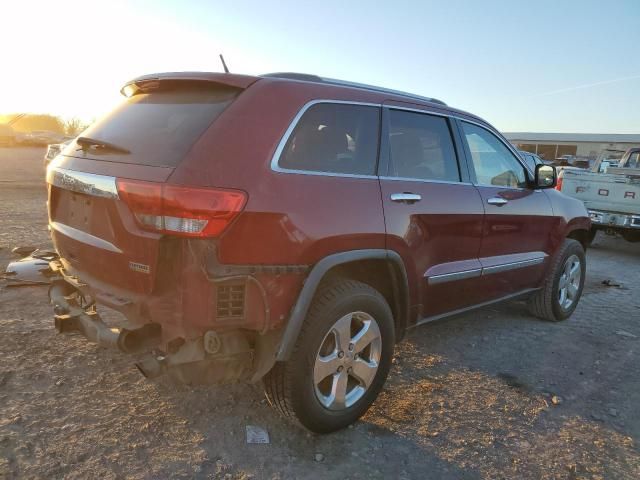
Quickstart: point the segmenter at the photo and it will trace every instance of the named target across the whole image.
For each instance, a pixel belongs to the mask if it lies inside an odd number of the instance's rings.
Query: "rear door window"
[[[456,155],[447,118],[425,114],[391,109],[389,119],[389,135],[390,155],[389,176],[394,177],[411,179],[445,181],[460,182],[460,174]]]
[[[148,93],[140,93],[126,99],[115,109],[83,132],[81,136],[106,142],[130,151],[130,154],[121,154],[117,156],[117,162],[158,166],[176,166],[188,152],[195,142],[222,112],[238,95],[239,90],[231,88],[215,87],[208,83],[161,82],[159,88]],[[113,158],[94,149],[86,149],[86,156],[103,160],[112,160]]]
[[[347,104],[319,103],[308,108],[299,121],[287,141],[278,163],[279,167],[293,170],[342,174],[367,175],[375,175],[377,161],[380,117],[379,107]]]

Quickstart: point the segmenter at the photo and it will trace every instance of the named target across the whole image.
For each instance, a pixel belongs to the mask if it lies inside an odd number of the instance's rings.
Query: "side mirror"
[[[540,189],[555,188],[557,181],[557,173],[555,167],[548,165],[540,164],[536,166],[535,171],[534,184],[535,188]]]

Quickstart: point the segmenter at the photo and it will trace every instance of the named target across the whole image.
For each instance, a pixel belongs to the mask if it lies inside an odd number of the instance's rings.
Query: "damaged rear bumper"
[[[54,308],[54,326],[59,333],[80,333],[89,340],[104,347],[117,349],[125,353],[136,353],[156,347],[161,344],[161,330],[158,324],[147,324],[135,330],[111,328],[103,322],[93,306],[85,307],[81,306],[83,298],[77,289],[63,279],[58,279],[53,281],[49,291],[49,299]]]
[[[257,381],[265,372],[258,365],[274,355],[275,344],[269,335],[257,341],[239,329],[225,332],[208,331],[200,337],[188,339],[175,338],[167,342],[163,341],[161,324],[147,323],[135,329],[109,327],[100,317],[93,302],[75,277],[65,277],[64,270],[58,265],[53,265],[61,276],[52,282],[49,292],[50,301],[54,307],[54,326],[59,333],[83,335],[86,339],[103,347],[138,356],[135,366],[146,378],[154,378],[166,373],[180,382],[191,384],[216,384],[240,381]]]

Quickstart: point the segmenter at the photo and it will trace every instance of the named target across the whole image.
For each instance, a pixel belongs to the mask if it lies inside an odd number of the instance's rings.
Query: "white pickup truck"
[[[640,148],[632,148],[626,152],[616,167],[609,166],[602,160],[597,161],[591,170],[565,169],[559,176],[557,189],[570,196],[583,201],[589,212],[592,222],[592,241],[598,230],[603,230],[609,234],[619,233],[627,240],[633,242],[640,242]]]

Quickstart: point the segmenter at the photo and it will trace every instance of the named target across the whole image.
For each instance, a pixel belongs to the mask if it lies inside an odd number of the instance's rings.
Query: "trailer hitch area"
[[[157,355],[149,353],[136,363],[138,370],[147,378],[151,379],[166,373],[181,383],[192,385],[215,384],[222,384],[249,379],[254,369],[254,350],[250,345],[245,335],[240,330],[224,332],[207,331],[203,337],[185,340],[174,352]]]
[[[107,348],[116,349],[125,353],[138,353],[148,351],[158,346],[161,342],[161,329],[160,325],[153,323],[146,324],[139,328],[131,330],[123,328],[112,328],[103,322],[93,306],[82,308],[77,299],[82,297],[80,292],[66,281],[60,279],[54,280],[49,290],[49,298],[54,307],[54,323],[56,330],[60,333],[80,333],[90,341]]]

